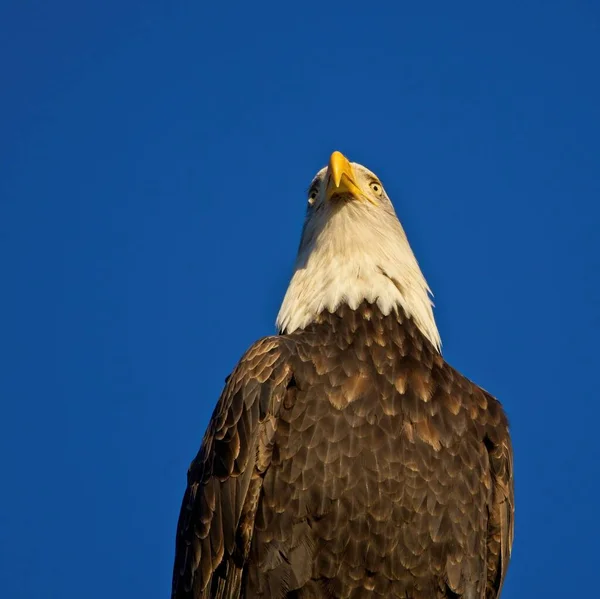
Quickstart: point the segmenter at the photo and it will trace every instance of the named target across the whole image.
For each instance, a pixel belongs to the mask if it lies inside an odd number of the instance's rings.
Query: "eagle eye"
[[[377,196],[381,196],[381,195],[383,191],[382,185],[377,181],[371,181],[369,185],[371,189]]]

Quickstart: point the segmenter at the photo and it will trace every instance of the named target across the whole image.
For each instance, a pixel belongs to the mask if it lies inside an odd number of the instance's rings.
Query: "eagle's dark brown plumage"
[[[365,301],[353,310],[343,304],[332,313],[325,310],[304,328],[260,340],[248,350],[228,380],[213,415],[199,453],[190,468],[178,526],[172,599],[219,599],[432,598],[496,599],[500,594],[509,559],[513,536],[512,453],[506,418],[498,401],[450,367],[403,308],[385,315],[378,305]]]

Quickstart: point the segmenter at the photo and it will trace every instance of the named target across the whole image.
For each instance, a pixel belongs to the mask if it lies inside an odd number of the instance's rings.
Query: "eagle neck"
[[[383,210],[366,211],[357,203],[351,202],[328,214],[316,215],[306,221],[293,274],[277,318],[277,328],[282,333],[291,333],[297,329],[303,329],[325,312],[335,314],[339,307],[345,305],[355,310],[364,302],[377,305],[383,315],[395,314],[401,311],[410,316],[422,332],[439,351],[441,343],[434,317],[429,288],[409,244],[401,225],[393,212]]]

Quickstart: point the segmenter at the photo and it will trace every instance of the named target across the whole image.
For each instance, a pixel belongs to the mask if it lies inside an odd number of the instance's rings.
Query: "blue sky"
[[[7,0],[0,7],[0,364],[2,488],[0,499],[0,596],[12,599],[52,599],[169,596],[175,526],[188,463],[195,454],[224,379],[249,343],[270,332],[291,271],[303,218],[306,186],[335,148],[370,167],[383,179],[433,291],[446,360],[501,399],[511,419],[515,453],[517,512],[515,547],[503,598],[586,596],[597,562],[599,472],[597,374],[600,229],[600,7],[591,0],[490,3],[400,2],[208,3],[107,0],[100,3]]]

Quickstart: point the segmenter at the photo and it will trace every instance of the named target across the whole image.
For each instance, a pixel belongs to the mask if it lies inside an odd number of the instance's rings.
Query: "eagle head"
[[[435,322],[429,288],[408,242],[407,237],[381,181],[374,173],[362,165],[350,162],[340,151],[331,153],[328,165],[320,170],[313,179],[308,189],[306,215],[294,271],[277,319],[279,332],[289,333],[307,326],[324,310],[334,312],[344,303],[354,310],[364,301],[376,304],[385,316],[401,307],[439,351],[441,343]]]

